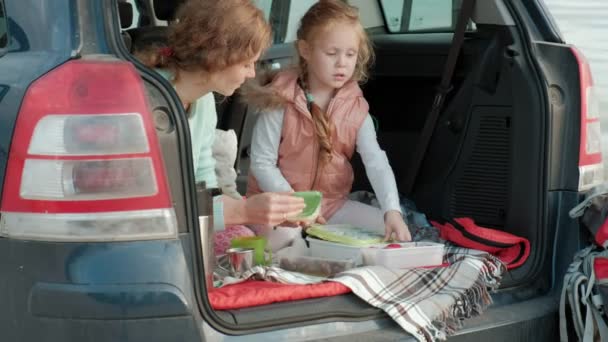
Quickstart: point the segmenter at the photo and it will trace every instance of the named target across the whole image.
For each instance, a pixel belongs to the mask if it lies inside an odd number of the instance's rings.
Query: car
[[[132,56],[132,47],[164,32],[181,1],[161,0],[0,0],[0,280],[0,330],[5,341],[273,341],[326,340],[331,341],[414,340],[384,313],[351,294],[223,311],[211,309],[204,277],[201,234],[186,115],[170,83]],[[412,188],[406,192],[404,183],[443,71],[461,1],[348,1],[360,8],[361,18],[375,46],[376,62],[363,91],[378,122],[378,138],[393,167],[399,186],[430,217],[472,217],[480,224],[527,238],[532,249],[526,264],[507,273],[484,314],[467,320],[450,341],[556,341],[558,334],[557,311],[561,281],[574,253],[586,244],[586,237],[568,214],[587,190],[603,181],[599,118],[589,65],[581,52],[563,39],[542,0],[478,0],[455,69],[453,84]],[[273,44],[260,61],[260,68],[277,68],[289,64],[294,55],[293,42],[298,17],[315,1],[258,0],[274,28]],[[237,164],[240,190],[246,189],[252,128],[257,113],[238,99],[239,95],[218,100],[218,128],[235,130],[240,139]],[[371,190],[360,161],[355,159],[355,190]]]

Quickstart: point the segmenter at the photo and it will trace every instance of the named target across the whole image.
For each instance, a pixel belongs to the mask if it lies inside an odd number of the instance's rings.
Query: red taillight
[[[16,124],[9,156],[1,205],[2,219],[0,223],[0,234],[18,238],[64,240],[124,240],[175,237],[176,231],[175,215],[172,208],[160,150],[141,79],[131,64],[119,61],[81,61],[68,62],[34,82],[26,93]]]
[[[72,170],[72,176],[74,192],[80,194],[86,194],[95,195],[105,193],[110,194],[110,197],[119,198],[121,193],[125,197],[131,197],[152,196],[158,191],[152,170],[150,159],[134,159],[92,161],[78,163]]]
[[[603,169],[601,149],[601,135],[599,105],[599,100],[595,92],[594,84],[590,66],[587,60],[581,52],[576,48],[572,46],[572,51],[578,62],[580,79],[580,96],[581,100],[580,117],[580,123],[581,129],[580,133],[579,162],[579,190],[583,191],[591,188],[603,182]]]

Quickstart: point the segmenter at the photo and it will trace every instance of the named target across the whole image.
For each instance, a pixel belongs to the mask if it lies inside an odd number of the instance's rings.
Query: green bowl
[[[302,213],[295,217],[295,219],[301,219],[306,220],[315,219],[319,216],[320,211],[322,196],[321,192],[315,191],[304,191],[300,192],[294,192],[293,195],[304,199],[306,206]]]

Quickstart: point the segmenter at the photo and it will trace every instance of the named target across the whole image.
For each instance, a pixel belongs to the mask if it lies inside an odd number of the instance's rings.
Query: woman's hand
[[[306,206],[303,198],[297,197],[287,193],[262,193],[250,197],[245,200],[245,216],[248,224],[265,224],[273,226],[287,221],[289,217],[294,217],[300,214]]]
[[[289,227],[294,228],[301,227],[305,230],[314,224],[325,224],[327,223],[325,219],[321,216],[319,216],[315,219],[309,220],[297,220],[289,219],[281,224],[282,227]]]
[[[392,210],[385,213],[385,241],[390,240],[393,236],[398,241],[411,241],[411,235],[407,225],[404,221],[400,212],[395,210]]]
[[[305,230],[309,227],[314,224],[325,224],[328,222],[322,216],[318,216],[316,219],[312,220],[304,220],[296,222],[295,223],[296,225],[301,227]]]

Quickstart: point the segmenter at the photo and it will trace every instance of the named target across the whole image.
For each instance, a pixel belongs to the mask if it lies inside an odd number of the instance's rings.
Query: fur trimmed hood
[[[247,81],[240,87],[239,92],[242,101],[255,109],[262,110],[276,110],[284,108],[286,104],[291,101],[281,87],[288,85],[283,81],[277,79],[279,75],[289,74],[291,82],[297,81],[297,72],[295,68],[273,70],[262,72],[255,78]]]
[[[257,77],[244,83],[239,92],[242,97],[242,101],[257,110],[276,110],[284,108],[289,103],[293,103],[297,107],[306,108],[306,98],[304,92],[298,84],[298,80],[299,74],[296,68],[290,68],[263,72]],[[337,93],[335,98],[364,100],[363,93],[356,81],[348,81]]]

